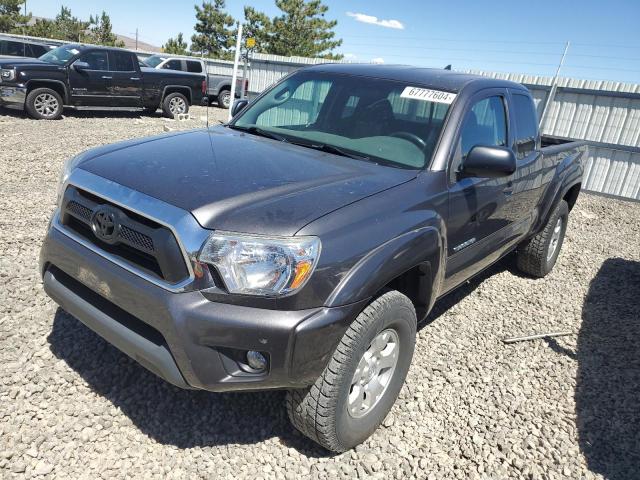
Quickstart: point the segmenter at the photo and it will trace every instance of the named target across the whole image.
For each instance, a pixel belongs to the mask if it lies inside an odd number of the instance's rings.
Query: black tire
[[[181,113],[184,114],[188,113],[189,109],[189,103],[187,97],[181,93],[175,92],[167,95],[164,99],[162,103],[162,110],[165,117],[173,119],[177,117],[177,115]],[[174,103],[180,103],[182,106],[179,111],[174,108]]]
[[[520,246],[517,251],[517,266],[520,271],[534,277],[542,278],[551,272],[558,258],[563,242],[566,231],[569,211],[566,201],[561,200],[552,212],[544,229]],[[561,222],[557,233],[558,222]]]
[[[412,359],[416,334],[416,313],[411,301],[398,291],[389,291],[371,302],[359,315],[346,331],[323,373],[312,386],[305,389],[291,390],[287,393],[287,411],[292,424],[302,433],[328,450],[339,452],[347,450],[363,442],[378,428],[392,407],[402,387]],[[349,396],[352,391],[352,381],[366,351],[372,347],[373,339],[392,329],[396,334],[398,352],[395,365],[379,398],[363,416],[354,416],[349,409]]]
[[[224,90],[220,91],[217,97],[217,102],[219,107],[221,108],[228,109],[230,105],[231,97],[231,95],[230,90]]]
[[[27,95],[25,103],[25,108],[28,115],[35,119],[51,120],[55,120],[61,117],[63,110],[63,100],[59,93],[49,88],[36,88]]]

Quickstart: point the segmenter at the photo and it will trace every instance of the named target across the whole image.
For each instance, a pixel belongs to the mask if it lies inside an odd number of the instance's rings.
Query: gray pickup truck
[[[364,441],[380,425],[398,396],[413,357],[417,324],[426,318],[436,301],[512,251],[522,273],[542,278],[552,270],[560,252],[571,211],[580,193],[586,147],[582,142],[542,146],[533,99],[525,87],[506,81],[424,68],[343,64],[311,66],[287,76],[248,105],[239,101],[230,124],[104,146],[67,160],[61,174],[58,203],[40,255],[40,268],[46,292],[65,310],[147,368],[178,387],[214,391],[287,389],[287,410],[293,426],[328,449],[342,452]]]
[[[164,70],[175,70],[196,73],[206,72],[206,66],[203,60],[196,59],[192,57],[175,56],[163,54],[156,54],[148,57],[142,60],[144,64],[152,68]],[[227,75],[211,74],[207,73],[207,97],[209,104],[217,103],[220,108],[229,108],[231,100],[231,93],[232,77]],[[239,77],[236,82],[235,98],[241,98],[243,92],[248,92],[248,79],[244,79]]]

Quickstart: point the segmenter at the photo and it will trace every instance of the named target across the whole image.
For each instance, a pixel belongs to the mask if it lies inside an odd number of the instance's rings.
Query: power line
[[[543,45],[564,45],[564,42],[532,41],[504,40],[483,40],[478,38],[468,39],[436,37],[397,36],[383,35],[376,35],[375,38],[390,38],[398,40],[411,40],[434,41],[440,41],[464,43],[487,43],[510,44],[520,44]],[[370,39],[372,35],[342,35],[341,38],[366,38]]]

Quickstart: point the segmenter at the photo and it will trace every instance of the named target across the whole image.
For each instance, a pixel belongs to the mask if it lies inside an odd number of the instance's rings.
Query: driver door
[[[464,177],[459,173],[466,156],[474,146],[479,145],[504,147],[513,144],[510,140],[509,122],[507,115],[507,91],[503,89],[491,89],[482,92],[472,99],[459,131],[450,165],[449,178],[449,219],[447,231],[447,267],[445,279],[445,290],[450,290],[480,271],[499,258],[504,249],[515,219],[512,214],[511,201],[513,190],[513,176],[493,178]]]
[[[109,69],[108,54],[106,50],[92,50],[84,53],[69,67],[69,80],[71,96],[71,104],[81,106],[108,106],[110,103],[110,93],[112,74]],[[86,62],[90,67],[83,69],[77,69],[73,67],[76,62]]]

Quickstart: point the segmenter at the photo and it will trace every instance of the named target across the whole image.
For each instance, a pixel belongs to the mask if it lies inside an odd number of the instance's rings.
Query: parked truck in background
[[[194,72],[206,72],[206,65],[204,61],[189,57],[173,56],[161,54],[157,54],[146,58],[142,61],[148,66],[158,69],[164,69]],[[217,103],[220,108],[229,108],[231,100],[231,93],[232,77],[227,75],[207,74],[207,95],[209,104]],[[235,98],[241,98],[248,90],[248,80],[238,76],[236,83]]]
[[[122,49],[84,45],[69,44],[53,49],[37,59],[0,59],[0,106],[25,110],[32,118],[52,120],[61,117],[64,106],[81,107],[101,107],[142,108],[150,114],[160,108],[169,119],[189,111],[189,106],[193,104],[199,105],[206,92],[206,81],[203,73],[190,73],[141,67],[135,53]]]
[[[4,37],[0,36],[0,56],[28,57],[33,58],[38,58],[56,46],[54,45],[12,37]]]
[[[520,272],[542,278],[552,270],[560,253],[571,210],[580,192],[586,146],[578,142],[545,146],[538,129],[534,103],[528,90],[517,83],[446,71],[398,66],[341,64],[312,66],[293,72],[250,103],[238,101],[230,124],[100,147],[66,161],[62,173],[57,207],[41,251],[40,268],[46,292],[65,310],[147,368],[178,387],[214,391],[288,389],[286,407],[293,426],[328,449],[341,452],[363,442],[382,422],[399,394],[412,359],[418,323],[425,319],[435,302],[512,251]]]

